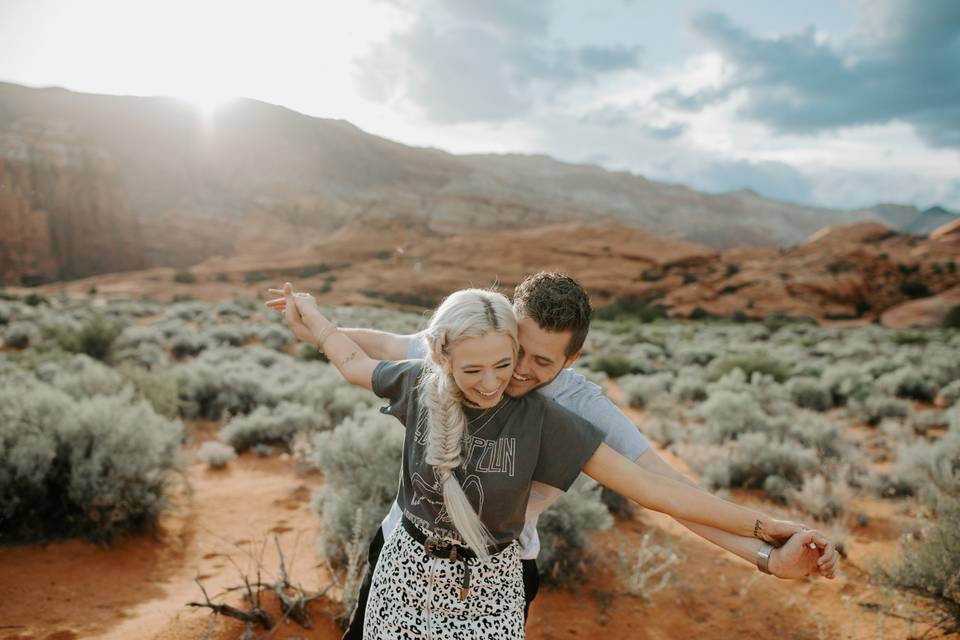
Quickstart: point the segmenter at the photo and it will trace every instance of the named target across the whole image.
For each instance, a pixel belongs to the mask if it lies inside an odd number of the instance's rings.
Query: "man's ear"
[[[578,351],[571,355],[567,357],[564,363],[563,368],[567,368],[572,366],[580,357],[582,354],[582,350],[578,350]]]

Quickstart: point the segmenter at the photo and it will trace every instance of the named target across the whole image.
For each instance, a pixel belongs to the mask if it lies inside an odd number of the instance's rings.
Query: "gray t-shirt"
[[[538,482],[564,491],[573,483],[583,466],[603,441],[603,435],[596,427],[538,394],[530,394],[518,399],[505,396],[497,406],[487,410],[464,409],[468,419],[466,452],[463,465],[454,471],[471,503],[497,544],[517,539],[524,527],[526,510],[532,482]],[[444,508],[441,489],[433,467],[425,462],[426,443],[425,422],[421,419],[416,386],[423,366],[420,360],[382,361],[373,373],[373,392],[391,402],[382,411],[398,418],[406,427],[398,503],[404,514],[422,527],[453,540],[460,539]]]

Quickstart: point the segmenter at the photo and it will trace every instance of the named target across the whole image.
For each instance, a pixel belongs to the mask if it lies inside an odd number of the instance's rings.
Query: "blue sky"
[[[765,196],[843,209],[885,202],[960,207],[960,2],[945,0],[728,1],[558,0],[462,0],[244,1],[4,0],[0,4],[0,80],[101,93],[179,96],[209,110],[233,95],[256,98],[313,115],[346,119],[373,133],[413,145],[437,147],[457,153],[543,153],[571,162],[586,162],[714,192],[749,187]]]

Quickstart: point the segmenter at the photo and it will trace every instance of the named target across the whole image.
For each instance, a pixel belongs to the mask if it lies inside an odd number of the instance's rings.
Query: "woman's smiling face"
[[[510,382],[515,364],[514,343],[509,334],[492,332],[482,336],[462,338],[451,347],[448,363],[455,381],[465,398],[467,404],[481,408],[493,407],[501,400],[503,393]]]

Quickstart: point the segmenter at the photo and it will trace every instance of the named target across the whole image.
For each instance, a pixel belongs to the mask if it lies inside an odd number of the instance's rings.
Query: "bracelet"
[[[316,342],[317,347],[323,352],[323,345],[326,339],[335,332],[337,331],[337,327],[334,323],[329,323],[320,333],[317,337]]]
[[[769,562],[771,554],[774,548],[772,544],[765,542],[764,541],[759,549],[758,548],[756,559],[756,564],[759,571],[766,574],[771,575],[769,568]]]

